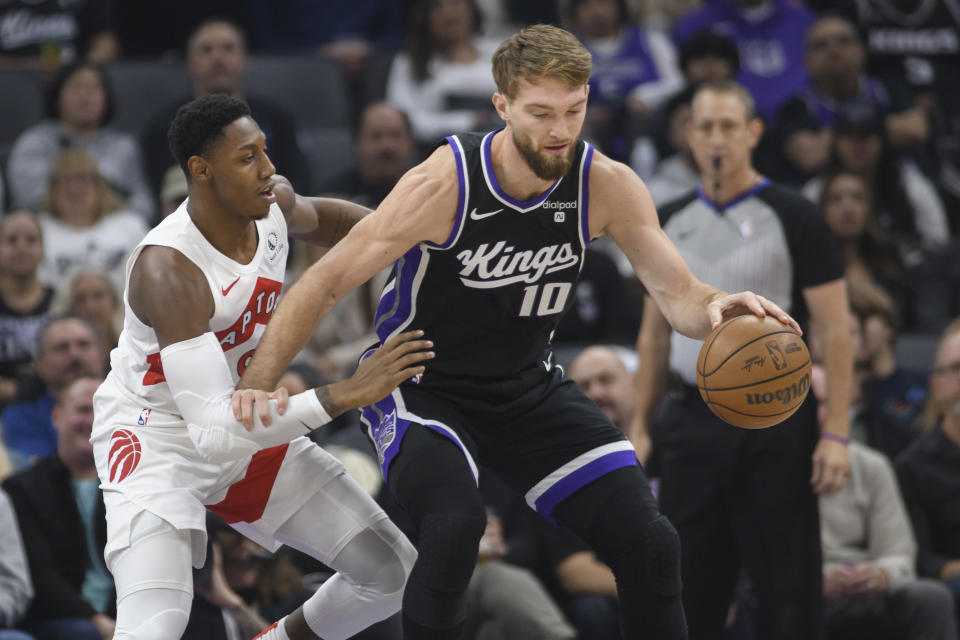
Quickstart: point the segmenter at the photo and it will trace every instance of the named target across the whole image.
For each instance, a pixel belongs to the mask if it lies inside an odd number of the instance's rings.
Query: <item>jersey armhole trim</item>
[[[586,147],[582,156],[580,176],[580,205],[579,209],[580,213],[580,237],[583,248],[586,249],[591,244],[591,240],[589,228],[589,174],[594,151],[594,147],[586,142]]]
[[[465,156],[462,146],[457,136],[449,136],[445,138],[453,152],[457,171],[458,193],[456,216],[453,227],[450,234],[442,245],[427,241],[423,243],[430,247],[443,250],[455,245],[462,231],[466,213],[465,209],[469,200],[469,184],[466,173]]]

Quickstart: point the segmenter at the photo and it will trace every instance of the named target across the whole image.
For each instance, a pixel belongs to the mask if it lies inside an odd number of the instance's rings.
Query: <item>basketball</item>
[[[735,317],[722,323],[706,338],[700,351],[697,366],[697,382],[701,396],[713,413],[726,422],[737,427],[752,429],[766,428],[780,423],[794,413],[804,401],[810,388],[811,374],[811,361],[806,344],[793,329],[770,316],[760,318],[752,314]]]

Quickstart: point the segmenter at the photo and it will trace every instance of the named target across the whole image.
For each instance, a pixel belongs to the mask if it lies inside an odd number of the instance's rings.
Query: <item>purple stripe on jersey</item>
[[[535,199],[526,202],[517,200],[503,191],[497,181],[493,167],[491,153],[492,138],[499,130],[490,133],[482,140],[482,151],[484,158],[485,166],[488,170],[487,174],[487,178],[494,191],[500,198],[508,203],[515,208],[523,210],[538,206],[546,200],[559,183],[562,178],[554,182],[545,192]]]
[[[635,451],[628,451],[615,451],[590,462],[567,475],[554,484],[536,500],[536,511],[555,524],[557,523],[552,516],[552,512],[559,503],[594,480],[616,469],[638,465]]]
[[[710,207],[717,211],[721,211],[732,208],[744,200],[750,197],[771,184],[769,178],[762,178],[757,184],[731,201],[721,206],[717,205],[705,194],[701,185],[697,187],[697,192],[700,199]]]
[[[449,248],[456,240],[463,224],[465,212],[465,193],[466,189],[465,160],[461,153],[459,145],[453,136],[447,136],[446,140],[448,144],[454,152],[458,181],[458,191],[457,212],[455,222],[452,230],[450,234],[443,244],[439,245],[428,241],[425,244],[443,249]]]
[[[589,174],[593,156],[594,149],[592,145],[588,145],[585,152],[586,156],[583,169],[581,176],[582,184],[582,200],[580,204],[580,208],[582,212],[581,219],[581,233],[585,249],[591,244],[591,240],[589,230],[589,218],[588,214],[589,198]]]
[[[394,291],[387,295],[379,305],[375,321],[376,331],[381,343],[385,342],[393,331],[409,318],[413,308],[414,280],[424,255],[418,244],[409,250],[401,259],[402,264],[396,273]]]

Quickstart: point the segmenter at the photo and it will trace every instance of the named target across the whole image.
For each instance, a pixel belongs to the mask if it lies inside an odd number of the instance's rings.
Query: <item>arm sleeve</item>
[[[281,416],[276,413],[276,403],[271,401],[272,424],[265,428],[257,417],[253,430],[248,432],[234,417],[231,405],[234,383],[219,343],[213,333],[207,333],[168,346],[161,351],[164,373],[175,402],[186,423],[190,438],[201,455],[211,461],[222,462],[239,459],[263,449],[282,444],[309,433],[331,420],[312,389],[291,397],[286,413]]]

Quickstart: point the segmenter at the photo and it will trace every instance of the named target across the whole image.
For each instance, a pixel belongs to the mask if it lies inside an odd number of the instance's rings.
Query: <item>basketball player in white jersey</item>
[[[348,380],[287,398],[285,392],[275,392],[251,431],[235,420],[229,394],[253,354],[279,298],[287,254],[288,230],[306,240],[333,244],[367,211],[343,201],[297,197],[267,159],[264,135],[241,100],[213,94],[182,106],[169,130],[170,147],[188,176],[189,198],[138,244],[127,264],[126,324],[111,358],[112,371],[96,394],[92,440],[107,511],[108,540],[104,555],[117,587],[117,640],[168,640],[180,637],[186,625],[193,595],[191,566],[202,566],[206,549],[205,508],[216,512],[237,530],[271,550],[285,543],[316,558],[338,571],[299,609],[263,632],[260,638],[344,639],[399,610],[403,588],[416,554],[412,546],[367,494],[347,476],[338,461],[303,436],[340,413],[383,398],[404,379],[422,373],[430,344],[413,331],[385,345]]]

